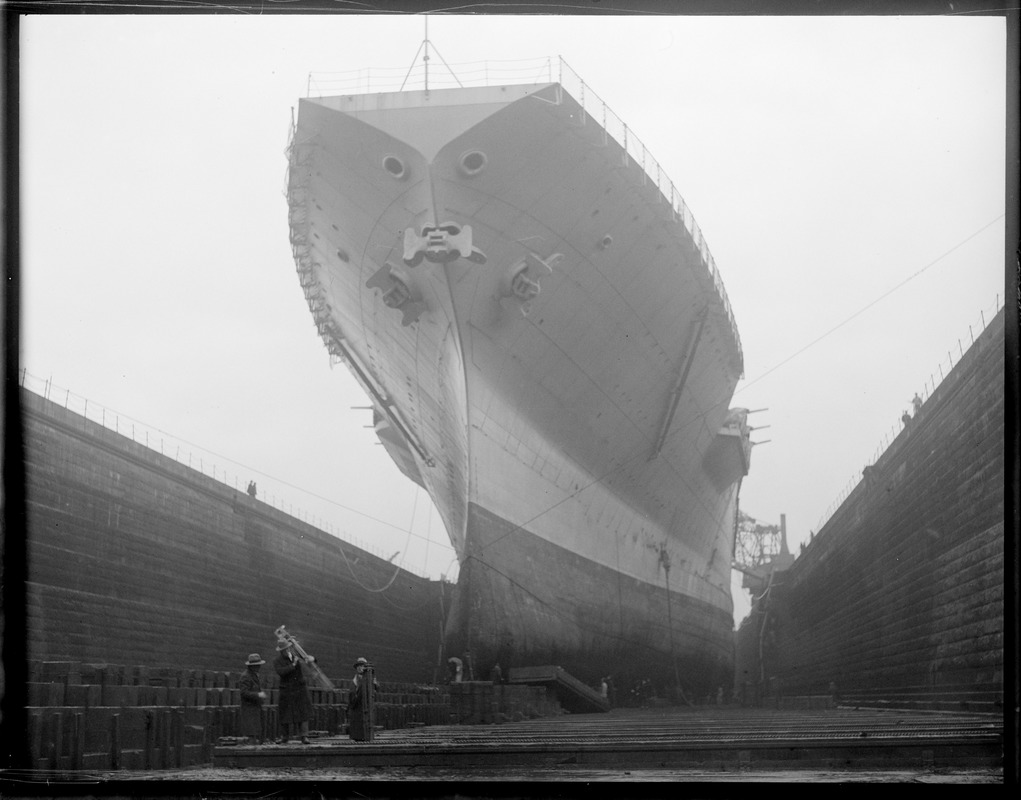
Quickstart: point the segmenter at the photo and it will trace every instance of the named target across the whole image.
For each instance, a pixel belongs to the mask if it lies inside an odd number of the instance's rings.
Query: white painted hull
[[[470,647],[480,664],[500,659],[505,666],[550,658],[581,673],[610,671],[592,659],[638,660],[663,675],[678,664],[707,672],[704,683],[721,682],[732,665],[730,573],[738,485],[750,450],[742,414],[733,419],[729,437],[720,435],[742,366],[739,341],[719,286],[681,216],[648,175],[556,84],[352,96],[302,101],[290,151],[289,196],[292,240],[302,286],[328,349],[347,364],[373,397],[381,439],[402,470],[429,490],[462,563],[458,600],[447,630],[453,647]],[[451,222],[448,233],[434,231],[431,245],[420,234]]]

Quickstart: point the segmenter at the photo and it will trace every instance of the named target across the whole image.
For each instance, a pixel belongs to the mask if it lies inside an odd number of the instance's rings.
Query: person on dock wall
[[[239,717],[239,735],[247,737],[250,742],[257,744],[263,744],[263,734],[262,708],[267,695],[264,689],[260,671],[261,666],[266,663],[258,653],[251,653],[245,663],[246,671],[240,678],[238,684],[241,699]]]
[[[282,737],[276,741],[280,744],[287,743],[298,729],[303,744],[308,744],[309,721],[312,715],[312,706],[306,679],[302,667],[301,660],[296,657],[290,642],[285,639],[279,639],[277,645],[278,655],[273,665],[280,678],[279,691],[279,721],[282,727]],[[312,656],[307,657],[314,661]]]
[[[374,676],[369,681],[369,662],[364,657],[360,657],[352,664],[355,671],[349,696],[348,711],[348,728],[350,738],[357,741],[365,741],[369,736],[363,711],[369,703],[369,693],[379,691],[379,686]],[[373,726],[375,722],[374,718],[369,718],[368,727]]]

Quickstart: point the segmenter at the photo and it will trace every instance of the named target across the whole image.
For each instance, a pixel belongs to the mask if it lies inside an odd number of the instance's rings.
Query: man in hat
[[[263,703],[267,697],[260,674],[260,668],[265,662],[258,653],[251,653],[245,663],[246,671],[240,678],[238,684],[241,700],[238,725],[239,735],[247,737],[250,742],[256,744],[262,744],[263,738],[262,709]]]
[[[371,727],[374,723],[374,718],[368,721],[369,730],[367,729],[363,711],[368,703],[368,692],[379,690],[379,686],[373,675],[370,687],[367,673],[370,668],[369,662],[364,657],[360,657],[352,664],[355,671],[349,696],[348,711],[349,715],[348,726],[350,739],[361,741],[365,741],[371,731]]]
[[[312,715],[312,705],[301,661],[295,654],[289,640],[279,639],[276,647],[278,654],[274,662],[274,668],[280,678],[278,711],[282,732],[281,738],[277,740],[277,744],[286,744],[299,729],[302,744],[308,744],[309,721]]]

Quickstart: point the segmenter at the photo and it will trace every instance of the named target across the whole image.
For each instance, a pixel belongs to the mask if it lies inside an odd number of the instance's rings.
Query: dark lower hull
[[[730,687],[733,680],[733,617],[721,609],[677,592],[668,592],[665,572],[658,587],[595,563],[513,525],[476,505],[470,504],[466,553],[446,627],[447,654],[459,656],[469,650],[475,679],[485,679],[496,662],[503,668],[548,664],[559,666],[587,683],[597,685],[601,676],[612,675],[619,691],[647,678],[661,691],[669,691],[679,682],[687,698],[715,695],[719,686]]]

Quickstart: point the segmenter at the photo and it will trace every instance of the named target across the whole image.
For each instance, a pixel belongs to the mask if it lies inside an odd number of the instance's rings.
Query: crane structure
[[[794,562],[794,556],[789,553],[786,536],[786,517],[782,513],[779,525],[764,524],[742,511],[739,515],[735,540],[733,568],[743,574],[742,588],[758,593],[768,584],[770,574],[775,571],[787,569]]]

